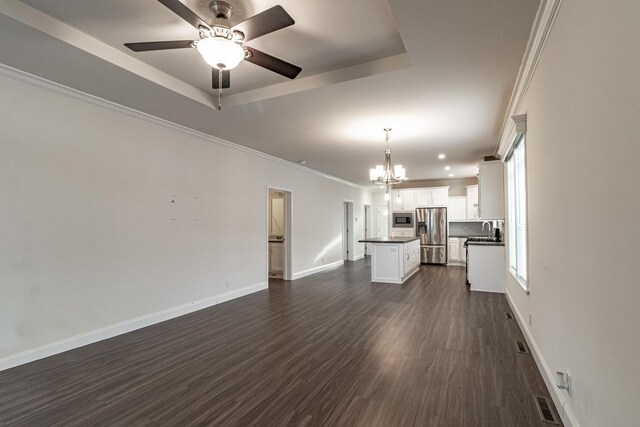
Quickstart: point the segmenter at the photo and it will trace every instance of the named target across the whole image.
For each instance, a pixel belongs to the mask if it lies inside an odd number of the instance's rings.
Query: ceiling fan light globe
[[[240,45],[228,39],[219,37],[211,37],[200,40],[197,45],[197,49],[207,63],[212,67],[222,70],[229,70],[234,68],[244,59],[245,55],[244,51]]]

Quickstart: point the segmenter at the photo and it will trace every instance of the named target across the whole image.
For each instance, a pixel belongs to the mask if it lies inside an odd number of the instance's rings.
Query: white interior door
[[[378,205],[376,208],[376,237],[384,237],[388,236],[388,221],[389,211],[387,205]]]
[[[353,260],[354,258],[353,244],[354,240],[353,202],[344,201],[343,204],[343,257],[344,260]]]
[[[370,237],[371,237],[371,206],[369,205],[365,205],[364,208],[364,238],[366,239]],[[365,244],[364,247],[364,255],[366,256],[370,254],[369,248],[369,244]]]

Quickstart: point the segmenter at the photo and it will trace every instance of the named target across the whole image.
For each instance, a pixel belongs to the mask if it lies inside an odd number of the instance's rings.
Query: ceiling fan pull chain
[[[221,107],[222,89],[222,82],[223,68],[221,68],[218,73],[218,86],[219,90],[218,95],[218,111],[221,111]]]

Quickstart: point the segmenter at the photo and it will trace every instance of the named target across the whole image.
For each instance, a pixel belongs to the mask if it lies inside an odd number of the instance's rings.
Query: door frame
[[[372,237],[371,235],[372,219],[372,206],[369,204],[364,204],[364,235],[363,233],[365,239]],[[369,244],[365,243],[364,246],[364,256],[370,255],[369,252]]]
[[[354,227],[354,201],[352,200],[343,199],[342,208],[342,212],[343,232],[342,236],[343,246],[343,260],[352,261],[355,259],[354,255],[354,236],[355,232]]]
[[[266,227],[265,234],[266,276],[266,283],[269,283],[269,229],[271,218],[269,195],[271,191],[283,192],[284,196],[284,212],[283,249],[284,255],[283,280],[292,280],[292,228],[293,210],[292,206],[293,198],[293,192],[289,189],[272,185],[267,185],[266,190]]]

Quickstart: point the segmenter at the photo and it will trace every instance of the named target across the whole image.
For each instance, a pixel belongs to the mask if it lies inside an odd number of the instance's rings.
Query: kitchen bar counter
[[[371,282],[391,283],[401,284],[418,271],[420,263],[420,241],[418,237],[382,237],[359,240],[360,243],[369,243],[372,245]]]

